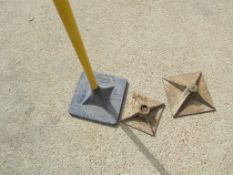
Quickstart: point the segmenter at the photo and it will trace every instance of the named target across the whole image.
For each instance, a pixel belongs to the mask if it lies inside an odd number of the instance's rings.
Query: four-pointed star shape
[[[171,111],[173,117],[177,117],[182,116],[194,114],[206,112],[215,111],[215,108],[213,104],[212,100],[201,72],[186,74],[181,75],[168,77],[163,78],[164,82],[165,90],[167,94],[168,101],[170,105]]]
[[[160,119],[164,108],[164,104],[159,102],[140,95],[135,93],[131,99],[130,97],[130,102],[127,104],[124,112],[122,121],[121,122],[131,127],[136,129],[153,136],[155,135]]]
[[[108,113],[112,116],[115,117],[118,115],[114,107],[111,102],[111,95],[113,91],[114,87],[108,87],[106,88],[101,88],[96,91],[93,91],[88,97],[83,104],[84,105],[88,105],[97,106],[102,108]]]

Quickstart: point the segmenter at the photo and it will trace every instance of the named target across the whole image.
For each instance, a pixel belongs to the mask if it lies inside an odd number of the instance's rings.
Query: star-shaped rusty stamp
[[[171,111],[173,117],[177,117],[195,114],[207,112],[214,111],[216,110],[206,84],[204,80],[203,76],[201,72],[196,72],[198,73],[192,73],[179,75],[175,76],[165,77],[163,79],[164,85]]]
[[[136,93],[134,93],[128,104],[127,103],[125,109],[121,122],[131,127],[153,136],[155,136],[156,131],[163,111],[165,107],[166,106],[162,103],[143,96]]]

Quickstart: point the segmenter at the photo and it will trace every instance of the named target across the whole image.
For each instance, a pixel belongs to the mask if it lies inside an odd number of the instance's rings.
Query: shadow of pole
[[[150,162],[160,173],[160,174],[165,175],[171,175],[168,172],[163,166],[151,153],[145,146],[141,141],[132,131],[132,130],[123,124],[120,125],[122,129],[129,137],[135,144],[138,148],[145,156]]]

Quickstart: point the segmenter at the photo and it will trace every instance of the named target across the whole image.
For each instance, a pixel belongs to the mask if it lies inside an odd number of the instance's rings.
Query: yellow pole
[[[68,0],[53,0],[57,10],[69,36],[69,37],[76,52],[82,65],[85,72],[89,81],[92,90],[96,90],[98,87],[98,85],[93,72],[84,46],[81,38],[79,30],[76,24],[75,19],[73,14]]]

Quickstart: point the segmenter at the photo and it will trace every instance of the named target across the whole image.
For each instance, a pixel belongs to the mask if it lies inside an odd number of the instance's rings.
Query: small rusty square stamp
[[[163,111],[165,107],[166,106],[162,103],[143,96],[136,93],[134,93],[128,104],[126,104],[125,110],[121,122],[124,124],[148,134],[152,136],[155,136],[156,131]]]

